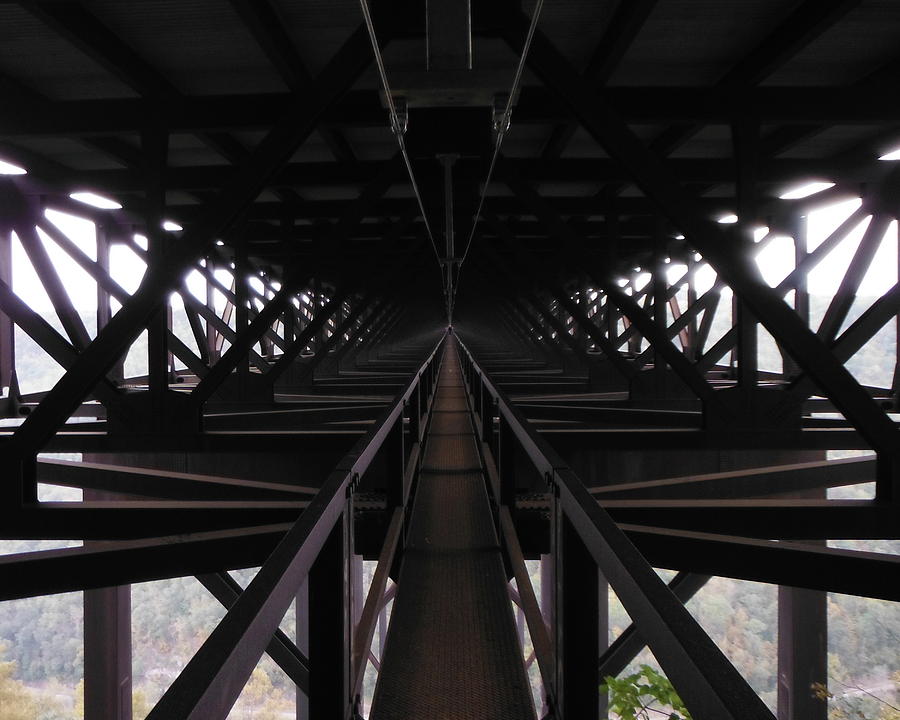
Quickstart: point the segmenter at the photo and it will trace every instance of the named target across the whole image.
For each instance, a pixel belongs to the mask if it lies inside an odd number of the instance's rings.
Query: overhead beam
[[[895,602],[900,601],[900,557],[882,553],[854,551],[781,541],[777,542],[688,531],[674,531],[625,525],[623,529],[652,566],[738,579],[876,598]]]
[[[291,526],[282,524],[242,529],[192,533],[55,550],[37,551],[0,556],[0,601],[15,599],[136,583],[188,575],[252,567],[261,564]]]
[[[636,434],[633,429],[583,427],[575,429],[561,429],[557,426],[541,428],[541,434],[552,439],[554,444],[583,449],[617,448],[622,450],[629,449],[742,449],[847,450],[872,450],[863,437],[853,428],[839,428],[784,430],[769,430],[731,429],[727,427],[716,427],[710,430],[696,430],[688,428],[646,428]]]
[[[599,88],[605,86],[620,64],[623,58],[649,17],[659,0],[635,0],[631,2],[619,3],[600,39],[584,73],[586,78]],[[560,156],[577,130],[577,124],[572,122],[556,126],[542,153],[542,158],[547,159]]]
[[[866,125],[900,120],[900,100],[863,86],[835,87],[747,87],[739,94],[726,87],[663,86],[598,88],[592,83],[592,89],[616,108],[627,122],[637,124],[673,123],[706,125],[730,123],[750,106],[763,122],[790,125]],[[153,117],[172,132],[204,132],[264,129],[273,126],[292,101],[289,93],[234,94],[166,99],[39,100],[1,91],[0,97],[17,110],[0,117],[0,137],[58,135],[81,137],[136,132],[146,124],[146,117]],[[384,126],[384,115],[374,91],[355,90],[322,117],[325,124],[339,128]],[[572,116],[553,103],[551,94],[544,88],[524,87],[516,111],[516,125],[542,125],[563,123]]]
[[[826,501],[774,500],[749,499],[745,500],[618,500],[601,501],[602,505],[618,523],[767,539],[774,538],[790,540],[855,539],[900,539],[900,529],[896,522],[896,513],[890,506],[880,505],[868,500],[849,501],[831,500]]]
[[[628,170],[616,160],[607,158],[589,159],[567,158],[550,161],[528,160],[507,158],[510,168],[530,176],[534,181],[563,183],[571,186],[587,183],[626,181],[630,176]],[[383,166],[383,162],[362,162],[350,164],[338,162],[305,162],[286,165],[271,177],[269,184],[274,187],[315,188],[325,186],[356,188],[374,180]],[[759,182],[766,186],[780,186],[809,178],[838,179],[848,182],[867,179],[876,180],[882,168],[869,164],[858,169],[823,160],[767,159],[759,163]],[[216,165],[176,167],[166,171],[166,187],[170,190],[195,191],[221,188],[240,172],[234,165]],[[719,184],[734,182],[735,164],[731,159],[668,159],[663,162],[678,177],[690,182]],[[143,191],[145,182],[140,171],[136,169],[117,170],[85,170],[77,172],[79,187],[89,187],[113,193],[139,194]],[[473,184],[484,179],[480,161],[462,158],[453,169],[456,182]],[[423,177],[429,177],[424,160],[416,164]]]
[[[763,81],[809,44],[831,27],[847,13],[859,4],[861,0],[804,0],[759,44],[726,73],[717,83],[717,87],[733,92],[736,87],[740,97],[746,89]],[[689,139],[699,129],[694,126],[673,126],[664,131],[653,143],[653,148],[667,155]],[[755,115],[751,108],[745,107],[744,117],[749,113]]]
[[[719,86],[742,88],[758,84],[775,72],[798,53],[832,27],[852,10],[861,4],[861,0],[806,0],[798,6],[757,46],[719,80]]]
[[[24,3],[22,6],[53,29],[70,43],[86,54],[126,85],[140,94],[152,98],[172,98],[178,94],[174,86],[139,56],[129,44],[125,42],[77,2],[58,2]]]
[[[0,537],[4,539],[54,539],[123,540],[292,522],[302,513],[309,503],[305,501],[227,501],[223,502],[203,501],[121,501],[70,503],[40,503],[36,506],[27,506],[4,514]]]
[[[287,86],[295,93],[305,92],[311,85],[313,80],[297,52],[293,42],[286,30],[283,22],[269,0],[229,0],[232,6],[255,38],[260,48],[267,56]],[[355,157],[346,139],[335,129],[323,125],[319,131],[331,151],[339,161],[354,162]]]
[[[244,432],[211,432],[190,434],[154,433],[134,433],[111,435],[102,433],[81,431],[72,425],[51,438],[46,445],[48,452],[91,452],[104,453],[127,452],[184,452],[301,453],[313,455],[320,453],[337,453],[337,457],[364,433],[361,429],[296,430],[264,433]],[[2,438],[8,444],[11,433]]]
[[[40,458],[37,462],[37,480],[43,483],[153,498],[177,500],[291,500],[304,499],[316,492],[316,488],[302,487],[281,483],[179,472],[102,463]]]
[[[591,492],[599,499],[636,499],[739,498],[762,497],[790,494],[804,490],[860,484],[875,481],[875,459],[863,457],[775,466],[669,478],[631,483],[623,483],[591,488]]]

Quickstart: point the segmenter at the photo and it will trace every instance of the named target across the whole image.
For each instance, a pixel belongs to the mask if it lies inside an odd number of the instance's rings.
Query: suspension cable
[[[477,209],[462,257],[459,263],[459,271],[466,259],[471,246],[482,211],[487,193],[500,153],[503,140],[510,127],[513,103],[519,88],[524,70],[525,64],[543,5],[543,0],[537,0],[526,37],[522,52],[517,65],[510,92],[507,99],[503,114],[495,123],[494,129],[496,133],[494,148],[485,181],[481,192]],[[453,292],[455,303],[455,297],[458,281]]]
[[[425,227],[427,235],[430,241],[440,268],[442,262],[421,195],[406,147],[404,137],[407,123],[405,118],[401,118],[397,110],[389,84],[384,63],[367,0],[359,0],[374,55],[378,73],[385,96],[390,118],[391,130],[397,141]],[[443,273],[441,273],[443,290],[447,295],[446,284]]]

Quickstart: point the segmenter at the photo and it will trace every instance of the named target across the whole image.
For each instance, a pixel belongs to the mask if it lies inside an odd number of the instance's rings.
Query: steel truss
[[[598,685],[649,646],[696,718],[769,718],[772,714],[683,606],[714,576],[779,584],[779,718],[824,719],[826,708],[802,691],[824,677],[825,591],[900,601],[898,556],[830,548],[826,540],[898,539],[900,462],[894,413],[900,406],[900,282],[858,312],[864,281],[897,216],[898,171],[873,159],[900,115],[893,84],[897,59],[839,88],[786,88],[761,84],[864,4],[854,0],[796,2],[746,55],[707,87],[605,87],[662,1],[619,2],[586,65],[539,28],[524,55],[530,20],[514,2],[476,8],[472,26],[480,37],[504,42],[534,75],[516,100],[513,128],[549,129],[539,148],[499,155],[491,182],[483,182],[490,131],[476,107],[420,116],[393,155],[352,139],[386,123],[378,91],[364,82],[371,58],[367,29],[356,28],[314,76],[272,1],[230,0],[233,13],[289,92],[190,96],[83,3],[22,3],[19,9],[129,90],[102,99],[56,99],[0,76],[0,95],[14,111],[0,117],[0,155],[29,168],[28,176],[0,178],[0,402],[7,423],[1,444],[0,539],[82,539],[84,547],[0,556],[0,601],[84,590],[86,716],[130,719],[130,644],[121,642],[130,618],[128,583],[192,575],[229,611],[153,710],[150,718],[225,718],[263,653],[268,653],[298,687],[298,718],[344,719],[360,715],[363,679],[394,592],[447,325],[441,318],[424,213],[440,213],[444,189],[454,202],[447,226],[476,221],[464,274],[448,249],[447,284],[459,289],[454,321],[494,512],[523,639],[527,625],[549,717],[600,717],[606,708]],[[872,126],[879,134],[840,153],[797,159],[783,153],[833,126]],[[847,366],[885,330],[894,332],[891,382],[861,384]],[[810,276],[842,245],[856,246],[822,316],[812,323]],[[373,2],[377,50],[422,34],[411,14]],[[36,138],[74,138],[105,162],[80,173],[34,148]],[[63,373],[53,388],[21,390],[24,336]],[[858,196],[862,203],[812,249],[806,217],[818,207]],[[711,125],[729,126],[730,157],[668,157]],[[772,288],[763,281],[756,258],[787,235],[793,245],[794,267]],[[834,179],[834,188],[801,201],[774,200],[775,189],[801,175]],[[198,140],[226,163],[173,165],[168,158],[184,135]],[[121,211],[91,211],[68,196],[76,181],[122,200]],[[607,582],[635,622],[606,648]],[[52,309],[50,317],[29,306],[13,257],[30,267]],[[56,211],[93,224],[95,253],[52,221]],[[85,318],[66,267],[77,267],[96,299],[96,318]],[[81,503],[38,502],[39,482],[84,490]],[[872,500],[830,501],[826,489],[875,482]],[[147,268],[137,289],[127,289],[115,258],[125,253]],[[762,328],[777,345],[781,368],[759,367]],[[300,631],[294,643],[277,627],[295,598]],[[256,565],[262,568],[244,591],[227,571]],[[367,595],[361,585],[361,558],[379,561]],[[542,557],[542,588],[533,588],[524,562]],[[445,187],[435,155],[459,153]],[[827,450],[873,450],[873,456],[828,461]],[[298,152],[316,134],[333,160]],[[574,151],[580,128],[603,158]],[[147,372],[126,376],[125,359],[139,354]],[[406,192],[406,170],[417,178],[418,209]],[[666,586],[651,569],[656,565],[679,571]],[[634,127],[662,125],[651,141],[640,139]],[[249,150],[241,138],[262,128],[264,137]],[[52,452],[82,453],[80,461],[47,458]],[[726,210],[737,215],[730,228],[713,220]],[[170,211],[185,230],[164,231]]]

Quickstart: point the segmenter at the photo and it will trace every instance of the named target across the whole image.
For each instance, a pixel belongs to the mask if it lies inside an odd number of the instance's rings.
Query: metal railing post
[[[501,416],[499,422],[499,428],[497,440],[498,448],[497,458],[498,462],[499,487],[494,489],[496,499],[499,505],[508,507],[514,510],[515,506],[516,484],[516,445],[515,436],[506,419]]]

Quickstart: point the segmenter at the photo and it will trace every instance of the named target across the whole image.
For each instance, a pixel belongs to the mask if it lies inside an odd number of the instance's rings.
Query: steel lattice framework
[[[805,691],[826,673],[826,591],[900,601],[898,557],[829,548],[826,540],[899,539],[900,453],[895,416],[900,396],[899,170],[883,157],[899,143],[900,6],[873,0],[610,1],[545,0],[539,19],[531,3],[431,1],[372,2],[368,32],[357,1],[244,0],[21,2],[0,6],[0,382],[6,427],[0,435],[0,538],[85,540],[83,547],[0,557],[0,601],[84,589],[86,717],[130,719],[130,695],[129,582],[194,575],[229,611],[148,717],[224,719],[265,651],[298,686],[298,718],[355,718],[371,647],[398,579],[441,366],[458,352],[511,595],[528,630],[543,684],[545,714],[559,719],[605,716],[600,678],[619,673],[648,644],[697,719],[773,716],[683,606],[713,575],[779,584],[779,718],[826,718],[826,705]],[[607,648],[606,582],[622,600],[635,624]],[[891,372],[862,380],[855,359],[889,336]],[[809,283],[840,249],[851,248],[823,308]],[[51,388],[25,383],[25,347],[60,372]],[[810,217],[843,200],[848,208],[822,239],[809,236]],[[39,502],[38,483],[81,488],[81,503]],[[870,500],[828,500],[827,488],[873,482]],[[886,257],[894,286],[871,298],[866,279]],[[300,631],[296,644],[276,628],[295,598]],[[71,196],[80,190],[116,199],[115,209],[90,208]],[[814,180],[830,187],[801,199],[782,199],[787,188]],[[373,64],[373,42],[382,55],[394,98],[388,103]],[[263,569],[243,592],[227,571],[260,565]],[[532,588],[524,559],[542,558],[542,588]],[[769,284],[771,252],[789,257],[782,277]],[[379,561],[369,592],[362,587],[362,558]],[[829,461],[832,450],[871,450],[863,457]],[[650,567],[679,570],[667,588]],[[38,285],[52,314],[28,303]],[[520,60],[525,71],[510,95],[509,81]],[[132,288],[124,268],[147,268]],[[45,458],[44,454],[81,453],[80,461]]]

